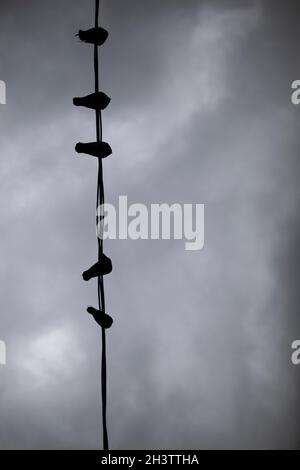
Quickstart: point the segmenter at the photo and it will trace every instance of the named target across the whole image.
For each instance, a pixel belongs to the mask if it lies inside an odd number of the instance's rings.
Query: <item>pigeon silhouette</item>
[[[108,31],[103,28],[99,27],[95,28],[92,28],[88,30],[79,30],[78,34],[77,35],[81,41],[85,42],[86,43],[93,44],[98,46],[102,46],[105,42],[107,39],[109,34]]]
[[[104,110],[109,104],[111,100],[105,93],[101,92],[97,92],[86,96],[84,97],[77,97],[73,99],[73,104],[76,106],[80,106],[96,110]]]
[[[103,328],[108,329],[112,326],[113,322],[113,320],[109,315],[105,314],[99,310],[98,310],[93,307],[89,306],[88,308],[87,306],[87,312],[92,315],[94,319],[98,324],[100,326]]]
[[[112,264],[111,259],[106,256],[103,253],[100,258],[100,260],[87,270],[83,272],[82,276],[85,281],[88,281],[93,278],[109,274],[112,272]]]
[[[109,144],[105,142],[92,142],[90,143],[77,143],[75,149],[77,153],[82,153],[86,154],[103,159],[108,157],[108,156],[112,154],[112,150]]]

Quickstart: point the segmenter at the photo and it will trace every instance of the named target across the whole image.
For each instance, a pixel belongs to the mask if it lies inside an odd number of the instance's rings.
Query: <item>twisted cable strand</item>
[[[106,411],[107,405],[107,376],[106,353],[106,335],[105,328],[102,326],[102,347],[101,370],[101,383],[102,405],[102,416],[103,438],[103,450],[109,450],[108,434],[107,427]],[[103,205],[105,200],[104,193],[103,173],[102,160],[99,156],[98,161],[97,195],[96,208],[96,226],[98,226],[98,217],[100,217],[100,225],[101,227],[103,212]],[[98,276],[98,300],[99,310],[105,314],[105,296],[103,276]],[[98,46],[94,45],[94,62],[95,84],[95,93],[99,93],[99,69]],[[98,144],[102,141],[103,130],[102,127],[102,114],[100,109],[96,109],[96,136]],[[101,229],[101,234],[97,233],[98,251],[98,259],[99,263],[103,252],[103,242],[102,235],[99,239],[99,236],[103,234]],[[99,27],[99,0],[95,0],[95,28]],[[100,214],[97,212],[100,205]]]

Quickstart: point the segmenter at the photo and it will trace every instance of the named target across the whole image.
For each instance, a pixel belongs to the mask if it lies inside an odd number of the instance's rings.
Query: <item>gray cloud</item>
[[[108,341],[109,373],[109,426],[112,448],[297,448],[299,444],[298,405],[299,371],[290,364],[290,344],[299,335],[296,243],[298,232],[298,109],[290,105],[290,82],[297,78],[298,8],[297,2],[255,1],[219,1],[103,2],[103,21],[112,34],[100,57],[103,89],[113,97],[111,107],[104,113],[104,133],[115,153],[105,164],[106,200],[116,202],[119,194],[127,194],[130,202],[194,202],[206,204],[206,248],[198,253],[184,252],[184,242],[107,242],[107,251],[113,258],[115,270],[106,281],[108,310],[116,319]],[[94,219],[96,175],[95,161],[74,156],[74,143],[94,138],[94,120],[89,112],[72,108],[71,97],[89,92],[92,87],[92,52],[72,37],[78,28],[91,25],[93,2],[68,1],[47,3],[32,1],[24,2],[1,2],[0,37],[1,78],[7,81],[8,103],[0,109],[2,118],[1,161],[1,274],[2,298],[0,339],[7,341],[8,365],[0,370],[0,448],[97,448],[100,440],[100,334],[85,313],[85,305],[96,303],[96,285],[82,285],[80,272],[94,261],[96,250]]]

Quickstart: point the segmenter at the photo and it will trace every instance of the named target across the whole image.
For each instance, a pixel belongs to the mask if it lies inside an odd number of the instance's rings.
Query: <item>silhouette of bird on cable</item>
[[[77,142],[75,149],[77,153],[82,153],[86,154],[103,159],[108,157],[108,156],[112,154],[112,150],[109,144],[105,142],[99,142],[83,143],[79,142],[78,144]]]
[[[96,110],[104,110],[109,104],[111,100],[105,93],[101,92],[96,92],[98,93],[93,93],[88,95],[84,97],[75,97],[73,100],[73,104],[76,106],[80,106]]]
[[[86,43],[93,44],[98,46],[102,46],[105,42],[107,39],[109,34],[108,31],[103,28],[99,27],[95,27],[88,30],[79,30],[78,34],[77,35],[81,41],[85,42]]]
[[[108,329],[112,326],[113,322],[113,320],[109,315],[105,314],[99,310],[98,310],[93,307],[89,306],[88,308],[87,306],[87,312],[92,315],[94,319],[98,324],[100,326],[103,328]]]
[[[85,281],[89,281],[90,279],[109,274],[112,272],[112,264],[111,259],[106,256],[103,254],[100,256],[100,260],[87,270],[83,272],[82,276]]]

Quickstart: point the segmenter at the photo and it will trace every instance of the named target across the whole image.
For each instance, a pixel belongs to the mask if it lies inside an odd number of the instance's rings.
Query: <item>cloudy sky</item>
[[[114,271],[105,281],[108,311],[115,319],[114,325],[108,334],[108,418],[110,441],[112,449],[300,448],[300,369],[291,364],[291,341],[300,338],[298,237],[300,109],[290,103],[291,81],[300,78],[298,45],[300,5],[296,0],[188,0],[101,0],[102,23],[110,32],[110,38],[101,50],[101,87],[113,100],[104,114],[104,138],[113,146],[113,154],[104,163],[107,202],[117,203],[119,195],[127,195],[129,203],[205,203],[205,249],[196,253],[185,251],[183,241],[107,241],[105,251],[113,259]],[[7,346],[7,365],[0,367],[0,449],[95,449],[101,444],[100,411],[100,331],[85,311],[87,305],[96,305],[96,283],[82,283],[81,272],[96,261],[95,219],[96,159],[75,155],[75,142],[94,140],[94,113],[73,107],[71,99],[93,91],[92,48],[74,37],[79,28],[92,27],[94,4],[93,0],[9,0],[0,0],[0,79],[7,83],[7,105],[0,105],[1,137],[0,141],[1,285],[0,338]]]

